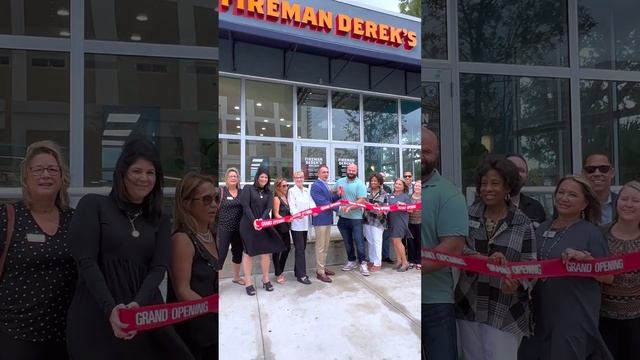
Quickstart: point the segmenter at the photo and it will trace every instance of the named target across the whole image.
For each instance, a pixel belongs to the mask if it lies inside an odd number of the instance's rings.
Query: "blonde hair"
[[[238,169],[234,167],[231,167],[226,170],[224,178],[225,182],[225,186],[229,187],[228,186],[228,177],[231,172],[235,172],[238,178],[238,182],[239,180],[240,182],[240,174]],[[238,183],[236,186],[239,190],[239,182]]]
[[[203,184],[208,183],[213,184],[216,190],[213,201],[217,204],[218,200],[219,194],[215,185],[215,181],[212,176],[198,173],[193,171],[186,174],[178,183],[175,190],[174,211],[173,232],[178,231],[197,233],[197,226],[195,218],[188,209],[198,188]],[[215,234],[217,220],[208,227]],[[217,205],[216,207],[216,220],[217,218]]]
[[[48,140],[44,140],[33,143],[27,147],[25,156],[20,165],[22,194],[26,207],[30,209],[32,201],[30,193],[27,184],[27,177],[29,173],[31,161],[38,155],[43,154],[51,155],[56,161],[60,169],[61,186],[56,197],[55,204],[59,209],[68,209],[70,202],[68,191],[70,183],[70,174],[68,165],[65,162],[59,145],[52,141]]]
[[[618,196],[620,196],[625,189],[631,189],[640,192],[640,181],[635,180],[631,180],[623,185],[619,192],[618,191]],[[615,218],[613,222],[615,224],[619,219],[619,215],[617,209],[617,200],[614,205],[616,208],[615,214],[616,212]],[[640,228],[640,223],[639,226]]]
[[[293,174],[294,177],[301,176],[305,177],[304,176],[304,171],[295,171]]]

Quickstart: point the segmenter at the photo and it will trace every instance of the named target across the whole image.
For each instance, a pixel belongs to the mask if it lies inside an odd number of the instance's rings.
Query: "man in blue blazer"
[[[333,208],[320,213],[316,216],[312,216],[312,225],[314,226],[316,236],[315,251],[317,266],[317,279],[328,283],[333,282],[329,276],[336,274],[326,268],[326,262],[327,254],[330,243],[330,233],[333,222]],[[317,206],[321,206],[330,204],[340,199],[340,195],[336,191],[332,191],[328,183],[329,175],[329,168],[325,165],[321,165],[318,170],[318,179],[311,185],[310,192],[312,198]]]

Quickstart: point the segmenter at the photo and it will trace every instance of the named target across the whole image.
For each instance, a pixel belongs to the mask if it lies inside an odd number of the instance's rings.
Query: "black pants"
[[[282,240],[286,247],[285,251],[277,253],[273,253],[273,259],[275,275],[278,276],[282,274],[284,270],[287,258],[291,248],[291,239],[289,231],[285,232],[278,231],[278,235]]]
[[[411,234],[412,232],[413,239],[407,239],[407,244],[408,262],[416,264],[421,264],[421,224],[413,224],[409,223],[409,227]]]
[[[604,318],[600,318],[600,331],[605,342],[614,359],[617,360],[638,359],[638,345],[640,342],[640,318],[625,320],[619,320]]]
[[[223,229],[218,229],[218,235],[217,233],[218,241],[218,246],[220,258],[219,269],[222,269],[223,266],[229,251],[229,246],[231,245],[232,258],[232,262],[236,264],[241,264],[242,260],[243,244],[241,239],[239,230],[231,232],[227,231]]]
[[[291,232],[295,249],[295,260],[294,271],[296,278],[300,278],[306,276],[306,263],[305,250],[306,250],[308,231],[296,231],[292,230]]]
[[[65,360],[69,359],[66,348],[66,342],[33,342],[21,340],[17,340],[1,331],[0,332],[0,360],[40,360],[44,359],[51,360]]]

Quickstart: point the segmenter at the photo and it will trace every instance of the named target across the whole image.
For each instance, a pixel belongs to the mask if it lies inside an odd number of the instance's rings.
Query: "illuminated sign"
[[[308,6],[302,6],[295,2],[276,0],[219,0],[219,6],[220,12],[230,12],[236,16],[242,16],[299,28],[315,32],[321,32],[343,37],[349,37],[361,41],[397,48],[402,46],[407,50],[413,50],[417,44],[417,33],[406,28],[396,27],[390,25],[340,13],[336,13]]]

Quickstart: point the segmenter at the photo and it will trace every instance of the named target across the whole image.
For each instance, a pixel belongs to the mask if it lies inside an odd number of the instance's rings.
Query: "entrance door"
[[[346,176],[347,166],[352,163],[356,163],[358,167],[358,176],[362,179],[364,175],[364,163],[362,147],[358,145],[343,145],[334,144],[332,147],[332,164],[330,176],[330,182]]]
[[[441,173],[446,177],[452,180],[459,185],[461,184],[460,141],[460,131],[459,124],[454,124],[452,114],[452,83],[450,70],[442,69],[431,69],[423,67],[421,72],[422,88],[422,126],[426,126],[435,130],[440,139],[440,161]]]
[[[300,158],[296,160],[300,167],[299,167],[305,174],[305,181],[312,182],[318,179],[317,174],[319,166],[325,164],[330,167],[329,162],[329,146],[326,144],[320,144],[311,142],[309,143],[304,142],[298,144],[296,154]]]

